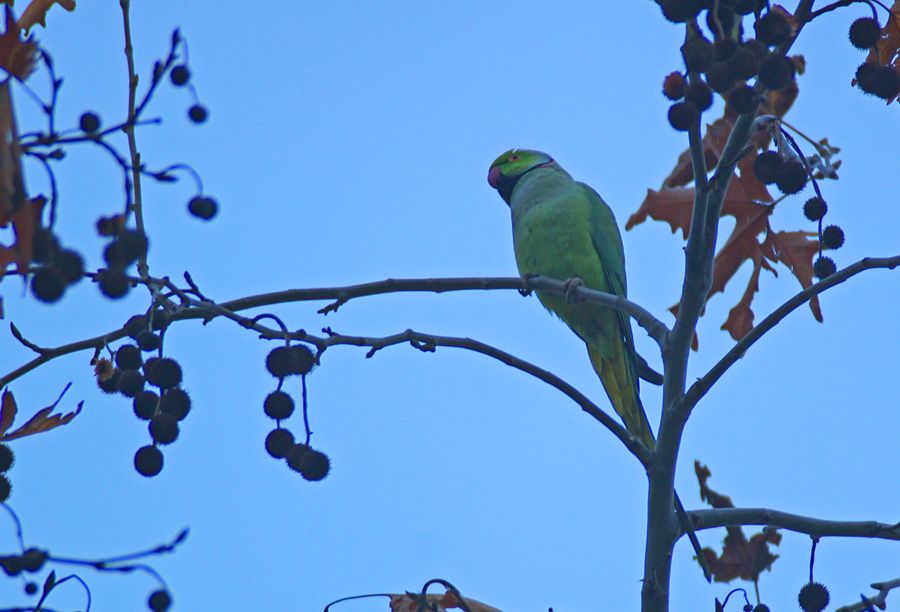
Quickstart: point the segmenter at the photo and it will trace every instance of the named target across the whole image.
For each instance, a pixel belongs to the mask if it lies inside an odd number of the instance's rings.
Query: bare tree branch
[[[865,270],[880,268],[893,269],[900,265],[900,255],[884,258],[865,258],[851,265],[798,293],[770,314],[737,343],[701,378],[695,382],[687,392],[684,403],[689,411],[704,396],[718,379],[757,341],[794,310],[815,296]]]
[[[148,279],[132,279],[136,282],[163,286],[179,296],[187,306],[172,316],[172,321],[199,319],[209,321],[219,316],[225,316],[246,327],[257,331],[266,338],[284,338],[283,334],[257,324],[251,319],[234,314],[240,311],[272,305],[306,301],[335,300],[319,312],[332,312],[351,299],[359,297],[399,292],[443,292],[467,290],[501,290],[516,289],[521,291],[540,290],[566,295],[566,282],[542,277],[522,278],[516,277],[487,278],[483,277],[415,279],[390,279],[348,286],[286,290],[244,297],[220,303],[195,299],[166,279]],[[28,340],[14,327],[13,334],[20,342],[37,352],[38,356],[0,378],[0,388],[49,361],[60,356],[90,349],[96,350],[127,335],[124,326],[101,335],[55,347],[43,348]],[[641,306],[622,297],[579,286],[570,288],[568,292],[587,302],[620,310],[631,316],[660,344],[668,332],[668,327]],[[304,339],[302,335],[293,334],[294,339]]]
[[[886,609],[887,605],[887,596],[892,589],[900,588],[900,578],[888,581],[872,583],[871,587],[879,591],[878,594],[872,597],[867,597],[861,594],[861,602],[838,608],[835,612],[861,612],[874,609],[872,607],[877,607],[882,610]]]
[[[776,528],[807,534],[814,537],[859,537],[889,540],[900,540],[900,523],[892,525],[873,521],[838,521],[814,518],[765,508],[717,508],[715,509],[689,510],[687,514],[691,519],[696,531],[730,526],[759,525]]]

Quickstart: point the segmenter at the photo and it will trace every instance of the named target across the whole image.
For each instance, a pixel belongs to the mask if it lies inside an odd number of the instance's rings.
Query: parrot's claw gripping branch
[[[564,297],[568,303],[578,303],[582,301],[580,295],[577,290],[585,285],[584,281],[578,277],[573,277],[566,280],[564,284]]]

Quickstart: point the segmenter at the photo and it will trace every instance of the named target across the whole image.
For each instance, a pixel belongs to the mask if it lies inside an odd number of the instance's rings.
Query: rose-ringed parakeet
[[[604,201],[590,186],[574,180],[552,157],[539,151],[514,149],[501,154],[490,167],[488,181],[511,208],[515,255],[520,275],[540,275],[562,280],[578,278],[589,288],[625,297],[627,289],[623,246],[613,213]],[[654,438],[638,394],[638,374],[630,319],[622,312],[596,305],[571,303],[562,295],[538,292],[538,296],[543,305],[558,316],[585,342],[593,368],[600,378],[611,403],[629,431],[652,449]]]

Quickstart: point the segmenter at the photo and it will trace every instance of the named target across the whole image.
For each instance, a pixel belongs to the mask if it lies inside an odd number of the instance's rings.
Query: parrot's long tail
[[[628,430],[635,435],[651,450],[655,444],[655,439],[639,397],[635,370],[628,362],[624,347],[613,359],[603,359],[599,351],[587,345],[589,355],[593,368],[598,375],[611,402]],[[676,512],[684,530],[690,540],[698,562],[703,570],[706,580],[710,583],[712,575],[704,553],[678,495],[674,492]]]
[[[611,359],[604,359],[599,352],[588,344],[587,348],[593,368],[598,375],[613,406],[628,430],[642,441],[649,448],[653,448],[655,440],[647,417],[639,398],[635,369],[630,365],[625,352],[625,347]]]

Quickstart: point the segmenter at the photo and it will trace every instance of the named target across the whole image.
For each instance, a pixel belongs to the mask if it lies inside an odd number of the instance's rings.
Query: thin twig
[[[837,521],[804,516],[766,508],[716,508],[712,509],[691,510],[687,512],[696,531],[732,526],[757,525],[789,530],[819,538],[826,537],[858,537],[900,541],[900,523],[892,525],[873,521]]]
[[[127,136],[131,161],[134,201],[130,211],[126,211],[126,219],[129,212],[134,212],[137,233],[145,234],[142,205],[141,172],[141,157],[137,148],[135,131],[136,109],[136,102],[138,79],[135,69],[132,43],[130,19],[130,0],[119,0],[123,16],[123,20],[125,44],[124,52],[126,56],[129,82],[128,111],[126,124],[123,128]],[[146,253],[142,253],[138,261],[137,269],[141,277],[146,277],[149,271]]]
[[[693,384],[686,394],[684,404],[690,411],[721,376],[757,341],[794,310],[815,296],[865,270],[881,268],[892,269],[900,265],[900,255],[884,258],[865,258],[814,284],[800,292],[770,314],[739,341],[702,377]]]
[[[862,612],[866,610],[871,610],[876,607],[881,610],[887,609],[887,596],[892,589],[900,588],[900,578],[887,581],[872,583],[871,587],[879,591],[879,593],[871,598],[861,594],[861,602],[838,608],[835,612]]]

